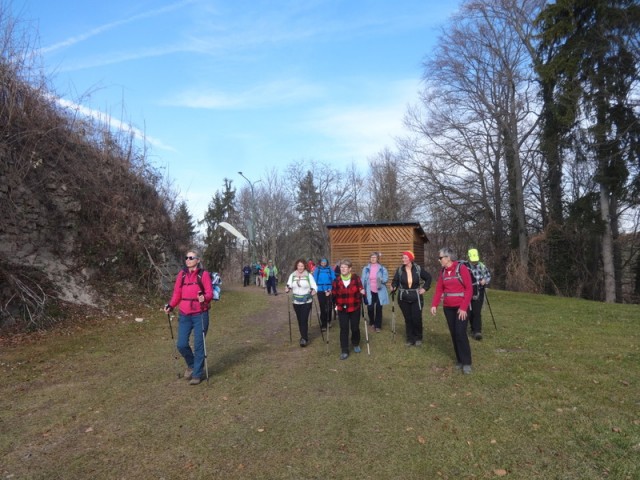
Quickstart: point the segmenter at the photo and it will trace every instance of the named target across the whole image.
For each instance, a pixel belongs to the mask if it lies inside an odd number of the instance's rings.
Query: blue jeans
[[[196,378],[202,378],[205,376],[204,371],[204,344],[203,331],[206,336],[209,324],[209,318],[208,311],[191,315],[185,315],[180,313],[179,317],[177,346],[178,350],[185,360],[187,366],[193,370],[192,376]],[[194,334],[194,352],[191,348],[189,341],[192,330]]]

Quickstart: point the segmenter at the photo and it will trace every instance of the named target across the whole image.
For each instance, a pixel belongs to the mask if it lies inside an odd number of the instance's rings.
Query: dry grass
[[[222,302],[215,305],[208,343],[210,382],[192,388],[176,375],[167,321],[158,308],[140,307],[84,327],[41,336],[40,341],[5,347],[0,355],[0,457],[2,478],[26,479],[243,478],[291,479],[336,478],[401,479],[457,478],[578,479],[639,479],[640,425],[640,346],[638,306],[608,305],[571,299],[490,291],[490,300],[499,330],[494,330],[489,311],[485,305],[485,340],[472,343],[475,373],[466,377],[453,370],[452,348],[442,315],[425,319],[425,345],[418,349],[403,346],[401,313],[396,309],[399,334],[394,341],[389,330],[370,335],[371,355],[367,355],[363,337],[363,352],[340,362],[336,327],[331,330],[329,354],[323,344],[313,312],[311,345],[303,350],[297,346],[297,327],[293,319],[293,344],[289,344],[286,296],[268,297],[254,287],[225,292]],[[391,308],[385,307],[385,327],[390,324]]]

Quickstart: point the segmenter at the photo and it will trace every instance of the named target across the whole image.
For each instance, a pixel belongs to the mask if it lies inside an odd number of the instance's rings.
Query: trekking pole
[[[201,312],[201,327],[203,343],[204,363],[207,382],[209,384],[208,362],[207,361],[206,341],[206,337],[204,329],[204,324],[203,319],[205,310],[205,306],[204,302],[200,302]],[[205,292],[199,291],[197,296],[204,295]]]
[[[289,327],[290,343],[292,343],[292,336],[291,317],[291,299],[289,295],[287,296],[289,297],[287,301],[288,305],[288,315]]]
[[[368,326],[367,321],[364,315],[364,302],[362,302],[363,313],[362,316],[364,324],[365,334],[367,346],[367,352],[369,356],[370,354],[370,348],[368,332]]]
[[[322,322],[320,319],[320,314],[318,314],[318,322],[320,325],[320,332],[322,335],[322,339],[327,345],[327,353],[329,353],[329,325],[327,325],[327,336],[325,337],[323,332],[322,329]],[[320,311],[320,300],[317,296],[319,294],[316,294],[316,307],[317,307],[316,313]],[[321,293],[324,295],[324,292]]]
[[[497,332],[497,326],[495,320],[490,304],[486,289],[486,287],[484,292],[485,294],[485,299],[489,308],[490,313],[491,313],[493,323],[496,330]]]
[[[325,342],[325,338],[324,333],[322,330],[322,325],[320,317],[320,312],[319,301],[316,297],[317,309],[313,304],[313,295],[312,297],[312,309],[313,307],[315,311],[316,309],[316,314],[320,329],[323,342]]]
[[[170,330],[173,347],[174,366],[176,371],[177,379],[181,378],[180,369],[178,363],[178,354],[177,347],[173,333],[172,325],[171,320],[171,316],[168,312],[167,315]]]
[[[327,335],[326,337],[327,353],[329,353],[329,335],[330,327],[332,312],[332,297],[330,294],[327,299],[326,297],[325,303],[327,312],[326,311],[327,317]]]
[[[209,378],[208,365],[207,356],[206,341],[206,337],[204,329],[203,319],[201,316],[201,320],[202,334],[203,339],[204,361],[205,369],[207,384],[209,384]]]
[[[392,340],[395,341],[396,333],[396,326],[395,305],[395,293],[394,291],[391,295],[392,299],[392,336],[393,334]]]
[[[326,342],[326,347],[327,355],[329,352],[329,333],[330,327],[329,329],[329,324],[331,312],[329,309],[327,319]]]

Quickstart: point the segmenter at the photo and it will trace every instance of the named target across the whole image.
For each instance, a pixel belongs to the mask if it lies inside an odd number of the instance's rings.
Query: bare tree
[[[398,158],[388,148],[369,160],[369,171],[366,179],[365,186],[368,193],[367,214],[370,221],[393,221],[414,219],[414,214],[420,201],[410,190],[401,179],[397,169]]]
[[[531,42],[530,33],[523,40],[521,32],[530,32],[530,27],[520,24],[526,20],[530,26],[543,2],[524,2],[484,0],[465,3],[460,12],[443,33],[433,56],[425,62],[425,88],[422,94],[420,107],[409,109],[405,122],[414,136],[401,142],[407,172],[434,212],[436,205],[446,205],[450,221],[456,223],[469,242],[474,239],[495,255],[494,264],[506,265],[510,259],[509,251],[513,249],[516,254],[518,276],[510,279],[514,288],[525,288],[528,262],[528,231],[525,195],[530,182],[535,181],[536,164],[534,135],[536,126],[535,104],[536,92],[530,68],[532,50],[525,42]]]

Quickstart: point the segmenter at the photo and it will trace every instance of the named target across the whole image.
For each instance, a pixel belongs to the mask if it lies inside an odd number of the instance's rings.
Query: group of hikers
[[[246,287],[250,285],[251,275],[253,272],[255,279],[255,285],[266,289],[267,294],[272,294],[277,296],[277,284],[278,270],[276,266],[274,265],[272,259],[267,262],[257,263],[252,267],[251,265],[246,265],[242,267],[243,281],[243,286]]]
[[[294,269],[287,279],[285,288],[295,312],[300,334],[299,346],[305,347],[309,344],[308,325],[314,297],[318,303],[320,327],[323,335],[332,325],[332,317],[338,319],[340,335],[341,360],[347,360],[352,349],[354,353],[361,353],[360,316],[365,305],[368,317],[367,327],[377,334],[382,331],[382,307],[396,301],[404,317],[407,346],[421,346],[423,341],[423,323],[424,293],[430,289],[433,277],[416,262],[414,253],[408,250],[401,253],[401,264],[390,279],[388,269],[380,263],[380,253],[372,252],[360,275],[353,272],[351,259],[341,259],[333,269],[325,257],[318,264],[299,258],[294,263]],[[476,340],[482,340],[482,307],[486,288],[491,280],[490,270],[480,261],[478,249],[468,250],[468,261],[458,260],[450,248],[444,247],[439,250],[438,257],[441,267],[438,275],[430,312],[434,317],[441,302],[449,330],[456,358],[455,368],[468,375],[473,371],[469,335]],[[210,274],[200,268],[200,257],[194,249],[185,255],[185,268],[177,275],[172,296],[163,309],[168,316],[174,308],[179,307],[178,337],[176,345],[187,366],[184,376],[193,385],[199,384],[206,375],[206,350],[205,339],[209,321],[209,305],[213,297]],[[278,271],[270,259],[264,267],[267,293],[277,295],[276,287]],[[192,349],[189,342],[192,331],[194,340]],[[243,267],[244,285],[248,285]]]

